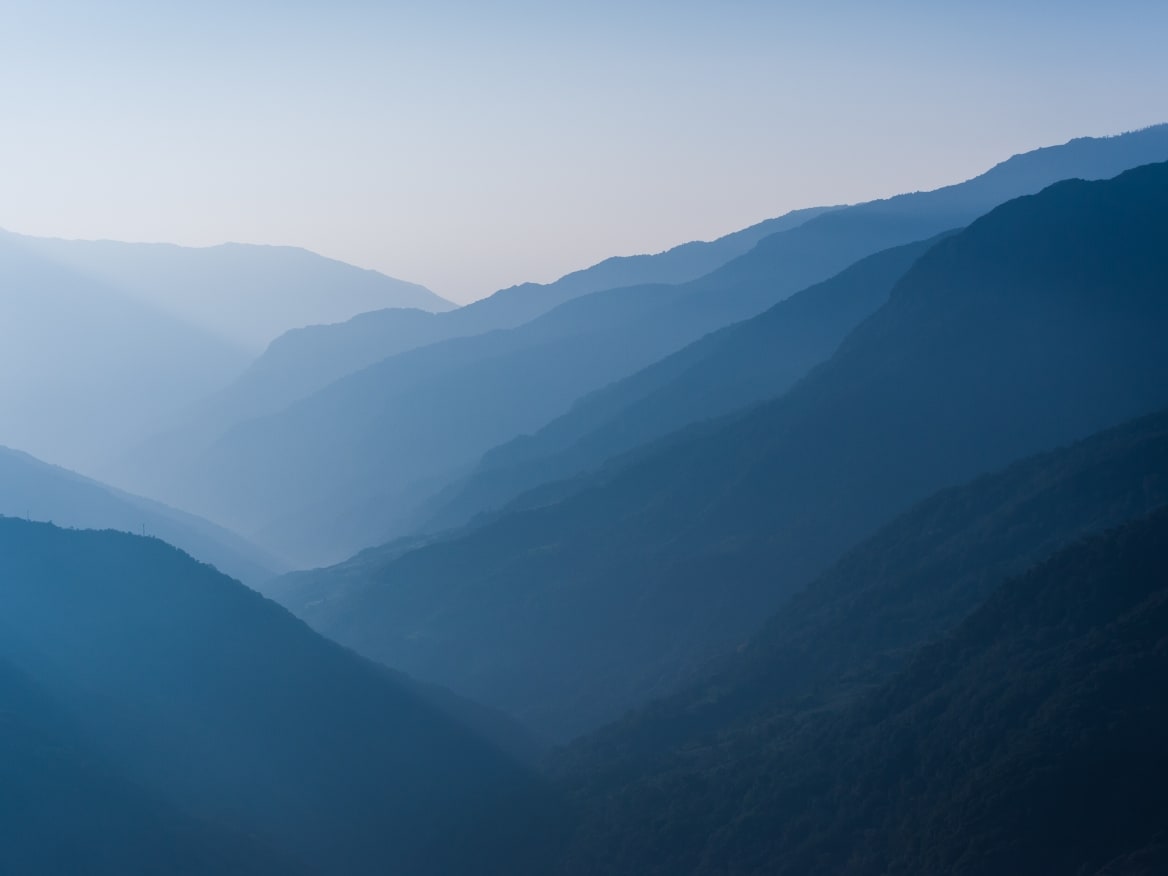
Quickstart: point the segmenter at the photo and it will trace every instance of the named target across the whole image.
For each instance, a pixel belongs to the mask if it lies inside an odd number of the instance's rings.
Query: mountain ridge
[[[834,354],[779,399],[641,452],[630,463],[561,501],[518,511],[376,565],[342,570],[364,580],[338,600],[291,607],[319,628],[367,654],[495,705],[560,738],[575,735],[668,690],[712,653],[741,640],[751,626],[881,523],[938,489],[1154,410],[1168,402],[1168,364],[1161,351],[1168,319],[1161,240],[1168,217],[1168,164],[1145,166],[1104,182],[1061,182],[1036,195],[1013,200],[928,250],[899,282],[887,302],[848,336]],[[288,579],[328,589],[328,570]],[[603,656],[590,646],[599,636],[609,643]],[[612,616],[614,599],[628,610]]]
[[[227,242],[208,246],[38,237],[2,231],[9,241],[100,282],[111,285],[184,321],[211,332],[255,356],[283,332],[307,325],[336,322],[370,310],[396,306],[438,311],[453,309],[455,305],[423,287],[295,246]]]
[[[390,866],[407,872],[443,874],[463,869],[473,860],[487,872],[514,872],[522,861],[511,858],[528,828],[553,817],[555,803],[532,773],[458,721],[418,687],[313,633],[277,605],[159,540],[110,531],[71,530],[0,517],[0,587],[6,608],[0,619],[0,665],[13,666],[51,697],[116,774],[195,817],[230,826],[313,872],[380,873]]]
[[[237,425],[198,458],[160,467],[158,478],[135,488],[196,510],[307,566],[333,562],[365,547],[412,532],[421,503],[471,467],[483,452],[517,434],[535,430],[566,411],[580,395],[634,372],[718,328],[755,315],[793,293],[828,278],[871,253],[936,235],[973,219],[1004,190],[1032,191],[1069,164],[1089,175],[1152,153],[1168,158],[1168,125],[1137,134],[1052,149],[1059,161],[1030,159],[1021,180],[1001,180],[1000,170],[944,190],[827,211],[762,239],[748,252],[687,284],[631,287],[580,295],[522,326],[409,350],[349,375],[280,412]]]
[[[1164,860],[1163,822],[1168,806],[1161,787],[1168,768],[1159,740],[1166,716],[1162,699],[1149,695],[1164,672],[1168,511],[1163,505],[1151,514],[1073,543],[998,586],[951,632],[915,650],[891,679],[852,701],[802,708],[735,726],[722,736],[704,740],[624,799],[585,789],[582,807],[597,806],[561,860],[559,873],[778,873],[834,872],[858,876],[947,872],[978,876],[1008,872],[1122,872],[1150,876]]]

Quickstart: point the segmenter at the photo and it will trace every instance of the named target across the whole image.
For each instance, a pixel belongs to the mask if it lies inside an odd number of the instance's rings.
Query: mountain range
[[[507,876],[759,876],[763,874],[1156,876],[1168,870],[1168,706],[1168,247],[1168,124],[1114,138],[1084,139],[1012,158],[967,183],[865,204],[800,210],[713,241],[602,263],[545,286],[524,284],[455,310],[428,291],[288,247],[171,247],[0,237],[0,313],[0,438],[22,449],[0,448],[0,872],[43,876],[146,874]]]
[[[0,443],[91,475],[103,475],[110,461],[177,420],[192,405],[236,379],[271,339],[306,320],[342,320],[360,311],[412,302],[439,309],[452,306],[422,288],[292,248],[227,245],[202,249],[153,244],[50,240],[0,232],[0,279],[5,291],[0,304],[0,366],[9,377],[0,383]]]
[[[209,514],[304,562],[324,551],[340,556],[376,540],[396,525],[380,519],[370,524],[374,506],[399,516],[403,502],[390,485],[389,496],[354,496],[349,476],[337,470],[312,479],[321,489],[340,493],[338,497],[293,495],[312,488],[298,476],[305,463],[327,469],[338,455],[319,451],[336,436],[318,433],[333,428],[366,442],[377,439],[368,423],[345,423],[343,417],[361,418],[393,404],[410,405],[411,401],[384,397],[406,392],[418,400],[406,420],[408,427],[443,430],[436,441],[427,434],[423,459],[365,450],[354,467],[396,461],[396,481],[416,478],[411,467],[422,465],[446,471],[443,442],[474,447],[512,435],[498,411],[477,427],[492,426],[485,440],[466,425],[448,429],[427,419],[431,414],[467,418],[456,406],[433,403],[446,393],[484,398],[499,385],[462,387],[459,383],[484,381],[480,363],[494,371],[509,390],[500,397],[519,404],[520,422],[536,423],[541,408],[594,378],[589,351],[574,353],[589,360],[573,368],[566,356],[544,377],[562,382],[542,387],[543,397],[510,389],[515,369],[526,369],[527,358],[547,356],[550,345],[573,341],[653,305],[665,282],[685,279],[748,250],[760,237],[794,227],[825,210],[798,210],[708,243],[690,243],[653,256],[611,259],[545,287],[531,284],[504,290],[464,308],[437,315],[398,308],[364,314],[342,325],[309,327],[280,337],[239,379],[187,412],[180,425],[135,448],[104,471],[108,479]],[[263,473],[232,457],[251,452],[234,446],[269,428],[298,438],[278,442],[287,457],[278,478],[280,496],[252,493],[251,484]],[[573,307],[573,301],[622,278],[654,281],[641,295],[608,295],[596,309]],[[244,465],[243,481],[232,485],[216,467]],[[644,350],[628,345],[623,355],[650,362],[654,346],[648,341]],[[562,315],[538,320],[559,302],[569,309]],[[280,424],[280,419],[314,422],[310,429]],[[281,464],[265,451],[268,469]],[[343,525],[334,522],[339,515],[347,515]],[[281,525],[276,517],[296,518]],[[355,532],[365,526],[375,535]],[[512,361],[492,362],[509,354]]]
[[[574,298],[606,289],[657,283],[677,284],[696,279],[751,249],[762,238],[796,226],[832,208],[809,208],[794,211],[708,242],[690,242],[653,255],[613,257],[591,267],[570,273],[550,285],[529,283],[507,288],[458,309],[435,313],[401,306],[364,312],[346,321],[307,325],[290,330],[275,340],[241,377],[211,400],[211,410],[200,415],[215,417],[221,429],[240,420],[272,413],[342,378],[395,354],[445,340],[519,326]]]
[[[1149,516],[1074,544],[1000,585],[950,632],[898,661],[904,667],[865,693],[842,696],[831,690],[726,726],[656,762],[656,768],[632,779],[601,761],[565,783],[576,788],[584,818],[556,873],[708,873],[979,874],[1049,872],[1153,876],[1168,862],[1164,830],[1168,804],[1162,789],[1168,766],[1158,740],[1167,715],[1155,689],[1165,671],[1168,508]]]
[[[390,308],[413,308],[428,312],[450,311],[455,305],[423,287],[293,247],[230,243],[207,247],[41,238],[8,234],[8,241],[34,256],[65,268],[82,278],[118,291],[164,313],[214,335],[250,354],[259,354],[278,336],[304,326],[339,323],[365,312]]]
[[[944,189],[823,212],[761,239],[751,250],[690,283],[610,289],[576,297],[520,327],[440,342],[397,354],[343,378],[277,412],[239,423],[192,457],[154,459],[152,472],[139,472],[125,481],[136,490],[187,508],[233,528],[298,565],[318,564],[417,530],[427,499],[470,469],[484,452],[518,434],[537,430],[565,412],[582,395],[635,372],[719,328],[750,316],[880,250],[931,237],[967,223],[1006,197],[1038,190],[1074,166],[1086,177],[1104,176],[1151,156],[1168,159],[1168,128],[1163,127],[1109,140],[1085,140],[1011,159],[974,180]]]
[[[4,787],[5,833],[24,837],[16,848],[3,846],[32,872],[64,869],[72,845],[89,850],[106,821],[124,834],[153,836],[152,844],[127,850],[113,845],[118,833],[99,840],[108,847],[107,873],[119,860],[137,872],[155,855],[165,858],[160,872],[195,871],[188,846],[204,861],[226,860],[238,872],[288,872],[272,863],[284,859],[305,872],[385,873],[515,872],[529,854],[528,830],[537,829],[556,809],[537,778],[403,680],[318,636],[273,603],[158,540],[114,532],[64,530],[45,524],[0,518],[0,572],[5,610],[0,618],[0,691],[15,711],[0,721],[0,731],[26,740],[29,760],[3,759],[23,783]],[[131,820],[146,813],[147,820],[130,831]],[[51,804],[37,795],[61,793]]]
[[[777,400],[641,448],[556,499],[511,513],[383,561],[376,550],[329,571],[295,574],[271,591],[316,628],[372,657],[510,712],[539,731],[563,739],[597,726],[677,685],[693,667],[742,640],[756,622],[819,573],[846,547],[932,491],[1168,404],[1168,366],[1161,343],[1168,313],[1164,292],[1168,165],[1149,165],[1104,182],[1068,181],[1006,204],[929,249],[898,282],[886,303],[848,335],[834,355]]]
[[[62,468],[44,463],[22,452],[0,447],[0,515],[52,523],[74,529],[109,529],[150,535],[174,545],[232,577],[252,586],[259,586],[284,569],[278,561],[233,533],[195,516],[115,489]]]
[[[931,239],[886,250],[863,259],[832,278],[793,295],[759,316],[713,332],[642,370],[581,398],[569,411],[530,436],[521,436],[488,452],[468,476],[453,482],[427,503],[430,508],[423,531],[439,531],[460,525],[480,513],[504,507],[513,499],[541,485],[565,480],[600,467],[605,461],[696,422],[717,417],[782,394],[813,367],[828,358],[849,331],[884,302],[893,285],[936,240]]]

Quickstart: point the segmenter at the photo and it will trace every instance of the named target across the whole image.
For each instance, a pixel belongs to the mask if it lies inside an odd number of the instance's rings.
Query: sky
[[[1168,2],[988,1],[976,3],[745,0],[564,3],[442,0],[420,3],[283,0],[175,2],[0,0],[0,228],[33,235],[209,245],[226,241],[295,245],[424,285],[460,303],[522,281],[546,282],[612,255],[655,252],[688,240],[709,239],[797,207],[858,201],[965,180],[1015,153],[1081,136],[1117,133],[1168,120]]]

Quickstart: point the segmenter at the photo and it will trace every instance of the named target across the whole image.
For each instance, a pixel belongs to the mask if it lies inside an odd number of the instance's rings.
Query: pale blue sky
[[[412,4],[357,2],[71,2],[0,0],[0,228],[41,235],[208,244],[229,240],[297,245],[430,286],[453,300],[467,300],[522,280],[547,280],[614,254],[655,251],[689,239],[713,237],[795,207],[859,200],[966,179],[1009,154],[1083,135],[1115,133],[1168,119],[1168,3],[986,2],[956,5],[898,0],[887,2],[593,2],[588,4],[431,2]]]

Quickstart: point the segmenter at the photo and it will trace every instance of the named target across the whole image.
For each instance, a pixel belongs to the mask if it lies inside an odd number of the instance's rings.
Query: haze
[[[685,240],[710,238],[798,206],[855,201],[967,179],[1010,154],[1079,136],[1135,129],[1168,117],[1162,49],[1168,9],[1151,3],[983,3],[960,10],[919,2],[790,4],[767,2],[552,5],[511,1],[485,7],[469,3],[260,3],[26,2],[6,2],[0,45],[0,103],[7,134],[0,143],[0,227],[25,234],[207,245],[228,241],[295,245],[427,286],[452,300],[467,301],[524,280],[546,281],[614,254],[657,251]]]

